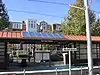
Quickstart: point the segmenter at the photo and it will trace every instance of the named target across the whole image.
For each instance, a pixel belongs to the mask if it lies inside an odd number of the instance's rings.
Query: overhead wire
[[[56,4],[63,5],[67,5],[71,7],[76,8],[83,10],[85,10],[84,6],[83,8],[76,6],[75,6],[71,4],[61,3],[48,1],[40,0],[27,0],[30,1],[38,2],[47,3]],[[90,7],[93,2],[93,0],[89,0],[89,5]],[[93,10],[91,11],[98,13],[96,14],[100,14],[100,12]]]
[[[77,6],[75,6],[71,4],[61,3],[48,1],[40,0],[27,0],[30,1],[39,2],[46,3],[57,4],[61,5],[65,5],[76,8],[83,10],[85,9]]]
[[[64,18],[65,17],[53,15],[40,13],[36,12],[25,11],[21,10],[9,9],[8,10],[8,11],[19,12],[21,12],[31,14],[37,14],[47,16],[56,17],[60,18]],[[83,10],[84,9],[76,6],[72,6],[71,4],[60,3],[54,2],[45,1],[39,0],[27,0],[30,1],[34,1],[46,3],[58,4],[63,5],[67,5],[73,7],[78,8]]]
[[[47,3],[55,4],[64,5],[70,5],[68,4],[55,2],[46,1],[40,0],[27,0],[30,1],[38,2]]]
[[[59,18],[63,18],[65,17],[53,15],[41,13],[35,12],[33,12],[21,10],[9,9],[8,10],[8,11],[19,12],[31,14],[35,14],[47,16],[55,17]]]
[[[21,10],[9,9],[8,10],[8,11],[19,12],[31,14],[37,14],[47,16],[55,17],[59,18],[63,18],[65,17],[53,15],[41,13],[37,12],[33,12]],[[67,5],[71,7],[76,8],[83,10],[85,9],[77,6],[72,6],[74,5],[64,3],[52,2],[40,0],[27,0],[30,1],[40,2],[47,3],[56,4],[63,5]],[[100,13],[100,12],[98,12],[94,10],[91,11],[98,13],[99,15]],[[90,0],[90,6],[92,4],[92,0]]]

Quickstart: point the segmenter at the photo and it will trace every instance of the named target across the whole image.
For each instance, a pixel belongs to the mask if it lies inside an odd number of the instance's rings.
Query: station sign
[[[63,51],[77,51],[77,48],[63,48]]]

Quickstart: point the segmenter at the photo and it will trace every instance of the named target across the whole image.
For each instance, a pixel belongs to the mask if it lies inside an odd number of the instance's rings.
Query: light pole
[[[93,75],[92,71],[93,67],[92,60],[92,55],[91,42],[91,33],[89,19],[89,11],[88,0],[84,0],[85,9],[85,13],[86,25],[86,29],[87,43],[87,50],[88,60],[88,64],[89,72],[88,70],[89,75]]]
[[[89,19],[89,9],[88,0],[84,0],[85,12],[85,16],[86,24],[86,30],[87,44],[87,50],[88,60],[88,64],[89,72],[88,70],[89,74],[89,75],[93,75],[92,71],[93,69],[92,56],[92,52],[91,43],[92,45],[91,40],[91,33]],[[84,8],[82,8],[74,6],[75,7],[72,6],[70,7],[77,8],[83,10],[84,10]]]

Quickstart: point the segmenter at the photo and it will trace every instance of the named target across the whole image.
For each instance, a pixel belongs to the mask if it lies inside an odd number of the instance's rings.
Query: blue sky
[[[69,7],[70,6],[64,5],[53,4],[47,3],[43,3],[31,1],[25,0],[3,0],[3,1],[7,8],[9,17],[10,17],[10,21],[22,21],[28,19],[28,18],[35,19],[39,22],[40,21],[44,20],[48,22],[49,23],[62,23],[60,22],[64,19],[62,18],[58,18],[61,17],[67,16],[68,11]],[[34,12],[40,13],[43,14],[48,14],[58,16],[60,17],[55,17],[47,16],[36,14],[31,14],[19,12],[8,11],[11,9],[18,10],[20,10]],[[92,4],[91,5],[91,9],[98,11],[100,11],[100,0],[93,0]],[[44,1],[57,2],[62,3],[71,4],[75,3],[76,0],[42,0]]]

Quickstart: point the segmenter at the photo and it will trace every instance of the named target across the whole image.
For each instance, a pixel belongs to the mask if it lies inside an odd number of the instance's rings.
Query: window
[[[97,54],[93,53],[92,56],[92,58],[97,58]]]
[[[29,23],[29,27],[30,29],[30,25]]]
[[[18,26],[15,28],[19,28],[19,24],[15,24]]]
[[[31,24],[31,28],[33,28],[33,24]]]
[[[92,44],[92,48],[96,48],[96,44]]]
[[[80,48],[87,48],[87,45],[85,44],[80,44]]]
[[[97,53],[100,53],[100,49],[98,47],[97,49]]]
[[[15,28],[17,28],[17,24],[15,22],[14,27]]]
[[[80,53],[83,54],[81,53],[86,54],[87,53],[87,49],[80,49]]]
[[[45,30],[45,27],[44,28]]]
[[[84,55],[80,55],[80,59],[87,59],[87,57],[85,53]]]
[[[92,53],[97,53],[97,49],[92,49]]]
[[[31,24],[33,24],[33,21],[31,21]]]

